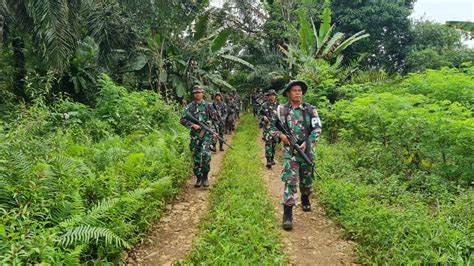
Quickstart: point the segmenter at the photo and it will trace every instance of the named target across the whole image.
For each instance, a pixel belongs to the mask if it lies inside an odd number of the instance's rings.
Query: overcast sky
[[[442,23],[453,20],[462,21],[474,21],[474,0],[417,0],[417,1],[414,7],[414,12],[412,15],[413,18],[419,18],[423,16],[431,20]]]

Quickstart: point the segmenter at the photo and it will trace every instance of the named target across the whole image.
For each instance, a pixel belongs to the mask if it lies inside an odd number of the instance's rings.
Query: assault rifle
[[[297,154],[300,155],[303,160],[310,165],[313,170],[314,168],[314,164],[307,155],[300,147],[296,139],[283,125],[280,120],[281,119],[276,119],[276,126],[282,133],[286,135],[290,143],[290,147],[295,150],[296,150]],[[306,147],[307,150],[311,147]]]
[[[211,129],[207,123],[200,121],[195,117],[189,113],[187,113],[186,116],[186,118],[190,121],[195,124],[198,124],[201,128],[201,129],[206,131],[208,132],[226,145],[230,148],[233,149],[233,147],[224,140],[226,139],[221,138],[218,133],[217,133]]]

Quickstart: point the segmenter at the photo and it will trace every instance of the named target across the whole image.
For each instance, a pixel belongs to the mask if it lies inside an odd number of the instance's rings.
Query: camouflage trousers
[[[268,158],[274,158],[277,141],[271,136],[269,128],[267,131],[266,127],[263,132],[263,139],[265,143],[265,157]]]
[[[281,176],[281,179],[285,184],[283,196],[283,205],[289,206],[293,206],[296,204],[298,196],[297,195],[297,189],[299,185],[300,194],[306,195],[310,195],[313,190],[313,186],[312,186],[314,178],[311,166],[306,163],[301,159],[294,156],[292,158],[283,158],[283,168]]]
[[[191,134],[190,149],[192,151],[193,165],[193,171],[196,176],[201,176],[202,173],[206,173],[210,171],[211,151],[210,149],[211,145],[211,141],[212,137],[207,133],[201,137],[200,134],[193,133]]]
[[[229,113],[226,119],[225,126],[225,128],[226,132],[230,134],[235,128],[236,114],[234,113]]]
[[[219,125],[221,126],[218,126],[218,133],[221,138],[224,139],[224,135],[225,127],[223,125]],[[211,140],[211,147],[216,148],[216,146],[218,139],[216,137],[212,137]],[[219,143],[222,147],[223,143],[223,142],[219,140]]]

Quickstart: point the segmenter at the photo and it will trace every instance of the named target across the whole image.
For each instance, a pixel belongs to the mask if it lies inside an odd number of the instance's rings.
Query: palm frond
[[[77,38],[77,34],[73,29],[71,23],[74,19],[75,14],[69,6],[69,1],[59,1],[39,0],[37,1],[28,1],[26,5],[29,16],[34,20],[34,30],[36,42],[40,45],[39,47],[42,54],[48,63],[57,70],[62,71],[66,69],[69,59],[73,54]]]

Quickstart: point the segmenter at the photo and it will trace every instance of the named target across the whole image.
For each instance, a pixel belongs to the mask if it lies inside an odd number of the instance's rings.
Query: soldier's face
[[[197,101],[199,101],[203,99],[203,93],[201,92],[198,92],[194,93],[194,99]]]
[[[269,101],[274,102],[275,102],[276,98],[276,95],[272,94],[268,96],[269,100]]]
[[[301,86],[297,85],[296,85],[292,87],[287,93],[288,98],[293,102],[300,102],[302,97],[302,90]]]
[[[221,97],[222,96],[218,95],[215,97],[217,101],[221,101]]]

